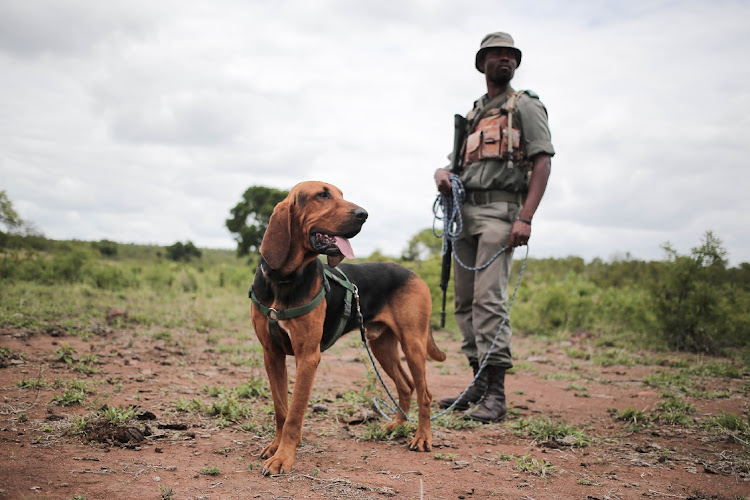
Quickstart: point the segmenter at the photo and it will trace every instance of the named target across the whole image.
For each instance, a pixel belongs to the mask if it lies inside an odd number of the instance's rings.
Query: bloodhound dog
[[[364,209],[344,199],[341,190],[330,184],[311,181],[296,185],[284,200],[275,207],[261,244],[259,263],[251,289],[253,327],[263,348],[265,366],[273,398],[276,427],[274,439],[262,452],[264,475],[290,472],[295,460],[295,449],[301,440],[303,419],[309,402],[322,348],[327,348],[335,341],[333,329],[344,333],[360,327],[356,304],[347,303],[352,296],[340,282],[345,281],[356,285],[367,338],[372,352],[396,386],[399,406],[408,413],[412,394],[415,390],[418,404],[418,428],[408,448],[418,451],[429,451],[431,447],[430,405],[432,398],[426,382],[426,357],[442,362],[446,356],[435,344],[430,326],[431,294],[425,282],[405,267],[392,263],[341,264],[342,259],[355,257],[348,239],[358,234],[368,215]],[[289,403],[286,357],[290,355],[296,358],[296,377]],[[383,428],[390,431],[406,421],[400,413]],[[399,344],[405,357],[411,376],[406,372],[399,359]],[[319,255],[327,255],[327,266],[320,260]]]

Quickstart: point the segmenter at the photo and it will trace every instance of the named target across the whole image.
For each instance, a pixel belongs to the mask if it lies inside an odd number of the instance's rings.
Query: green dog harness
[[[339,277],[329,270],[325,268],[323,283],[318,293],[309,303],[293,308],[279,310],[261,304],[254,291],[252,285],[249,290],[249,298],[262,314],[268,318],[269,332],[273,340],[278,346],[283,348],[278,331],[278,321],[302,316],[315,309],[330,290],[329,278],[345,288],[344,311],[338,322],[337,327],[331,332],[324,332],[321,342],[321,353],[332,346],[344,333],[345,327],[351,315],[353,298],[357,293],[357,288],[342,271],[338,270],[342,277]]]

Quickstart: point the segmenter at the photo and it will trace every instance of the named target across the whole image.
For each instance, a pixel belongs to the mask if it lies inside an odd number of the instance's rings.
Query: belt
[[[483,205],[497,202],[518,203],[523,199],[521,194],[508,191],[499,190],[475,191],[466,191],[466,202],[476,205]]]

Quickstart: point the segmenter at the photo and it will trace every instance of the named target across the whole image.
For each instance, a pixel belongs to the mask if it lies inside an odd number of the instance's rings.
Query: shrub
[[[166,247],[167,257],[169,260],[176,261],[183,261],[187,262],[195,258],[201,259],[202,252],[190,241],[185,243],[177,242],[170,246]]]
[[[738,301],[736,288],[726,282],[726,252],[721,245],[721,241],[708,231],[704,236],[701,246],[692,249],[691,256],[681,256],[667,242],[663,247],[669,257],[662,267],[661,277],[651,289],[661,335],[671,349],[717,354],[724,347],[734,344],[747,334],[747,316],[735,314],[734,307]]]
[[[98,242],[92,242],[91,245],[94,249],[98,250],[102,256],[109,257],[113,257],[117,256],[118,250],[118,246],[115,242],[107,240],[101,240]]]

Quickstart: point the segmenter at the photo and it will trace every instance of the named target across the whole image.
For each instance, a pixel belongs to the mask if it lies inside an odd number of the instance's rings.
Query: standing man
[[[462,267],[457,261],[454,265],[455,317],[463,336],[462,349],[476,375],[507,313],[507,284],[512,262],[512,249],[529,241],[533,217],[545,191],[551,167],[551,158],[554,154],[546,108],[532,91],[516,91],[509,85],[521,61],[522,54],[508,33],[497,32],[487,35],[482,41],[474,63],[477,70],[485,75],[487,93],[478,100],[467,116],[467,137],[460,151],[462,160],[458,171],[452,172],[447,168],[438,169],[434,175],[438,190],[444,195],[451,196],[451,174],[459,175],[466,192],[466,198],[461,208],[464,229],[453,244],[456,257],[467,266],[476,267],[483,265],[505,245],[509,249],[483,270],[471,271]],[[486,423],[501,421],[506,416],[505,371],[512,367],[510,323],[506,321],[479,379],[454,407],[460,411],[476,404],[467,414],[468,418]],[[445,409],[456,401],[457,397],[446,397],[439,402]]]

